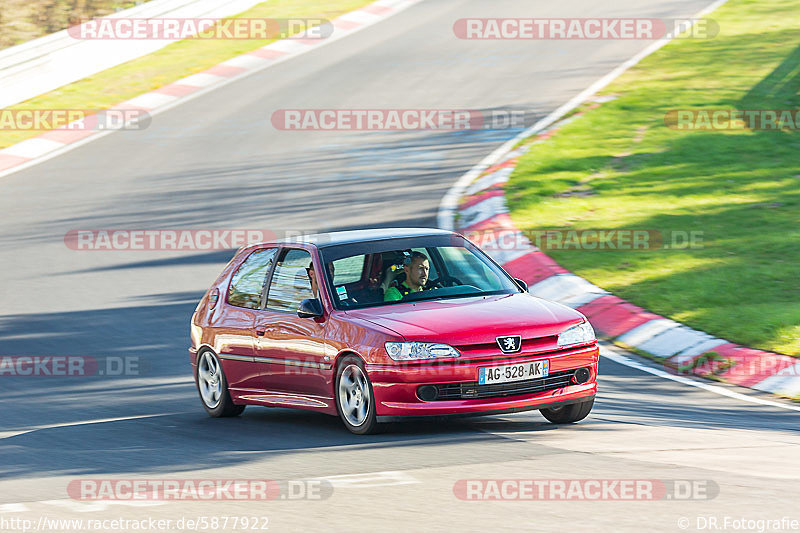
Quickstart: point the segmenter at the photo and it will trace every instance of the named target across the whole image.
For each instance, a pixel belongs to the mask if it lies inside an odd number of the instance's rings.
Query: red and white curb
[[[479,235],[482,242],[477,243],[510,273],[528,283],[531,294],[575,308],[586,316],[600,335],[623,345],[665,359],[670,373],[685,372],[792,398],[800,397],[800,360],[789,356],[744,347],[693,329],[667,318],[651,313],[616,296],[567,270],[531,244],[511,221],[505,201],[505,184],[527,146],[516,147],[536,135],[533,143],[545,141],[553,133],[556,122],[559,127],[581,115],[562,118],[588,100],[627,70],[668,43],[672,38],[668,36],[652,44],[616,68],[532,126],[501,146],[461,177],[451,188],[442,200],[438,214],[438,227]],[[713,351],[731,365],[721,368],[713,361],[702,362],[701,356]],[[724,4],[728,0],[716,0],[693,17],[696,21]],[[512,248],[501,244],[514,242]],[[605,100],[597,97],[594,102],[600,103]]]
[[[507,153],[496,163],[474,176],[474,181],[466,185],[455,210],[455,227],[467,236],[477,235],[477,243],[510,273],[528,283],[530,294],[569,306],[583,313],[600,335],[622,345],[665,359],[667,367],[704,377],[714,377],[725,382],[789,397],[800,397],[800,360],[789,356],[747,348],[690,328],[672,320],[649,312],[618,297],[565,269],[529,242],[510,219],[505,201],[505,185],[519,158],[528,148],[524,147]],[[714,352],[727,362],[724,368],[716,367],[714,361],[697,364],[699,358],[709,352]],[[553,132],[553,128],[543,131],[534,142],[547,138]]]
[[[194,74],[114,106],[113,110],[135,109],[145,111],[151,116],[244,77],[349,35],[387,18],[421,1],[417,0],[379,0],[360,9],[346,13],[331,21],[334,28],[333,33],[326,39],[288,39],[276,41],[258,49],[223,62],[202,72]],[[115,131],[77,130],[66,127],[50,131],[0,150],[0,178],[44,161]]]

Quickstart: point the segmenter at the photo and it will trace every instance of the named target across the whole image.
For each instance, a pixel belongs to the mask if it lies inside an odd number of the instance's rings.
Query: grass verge
[[[582,115],[557,131],[547,141],[534,144],[514,172],[506,190],[513,220],[523,230],[570,229],[642,229],[659,231],[669,246],[673,236],[700,231],[697,247],[642,250],[552,250],[547,253],[574,272],[640,306],[709,333],[748,346],[800,357],[800,148],[799,130],[677,130],[665,126],[665,114],[676,109],[800,109],[800,31],[794,21],[800,9],[800,0],[732,0],[710,16],[720,24],[720,34],[711,40],[674,40],[607,87],[604,94],[618,97],[597,107],[585,106]]]

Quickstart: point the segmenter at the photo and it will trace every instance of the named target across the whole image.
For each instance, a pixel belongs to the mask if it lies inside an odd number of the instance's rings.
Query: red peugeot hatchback
[[[494,414],[538,409],[552,423],[571,423],[585,418],[592,408],[597,385],[598,349],[593,329],[584,316],[571,308],[531,296],[524,282],[511,277],[489,257],[460,234],[427,229],[394,229],[338,232],[308,236],[298,240],[254,244],[239,250],[201,300],[192,318],[190,358],[203,406],[214,417],[240,415],[247,404],[309,409],[339,416],[348,430],[360,434],[374,432],[381,421],[419,415]]]

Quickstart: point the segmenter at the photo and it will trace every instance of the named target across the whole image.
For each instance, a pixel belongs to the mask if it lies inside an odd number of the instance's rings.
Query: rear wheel
[[[577,422],[585,418],[589,413],[593,406],[594,399],[586,401],[568,405],[552,409],[541,409],[540,412],[549,421],[556,424],[565,424]]]
[[[240,415],[245,409],[245,405],[237,405],[233,403],[228,390],[227,383],[219,358],[212,351],[208,350],[203,352],[198,356],[196,382],[204,408],[213,417],[231,417]]]
[[[378,428],[374,397],[372,385],[360,359],[353,356],[348,356],[341,361],[337,367],[336,392],[336,400],[337,410],[344,424],[350,432],[357,434],[366,434],[375,433]]]

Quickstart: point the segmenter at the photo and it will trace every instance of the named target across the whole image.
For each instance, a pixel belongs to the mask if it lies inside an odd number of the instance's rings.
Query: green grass
[[[533,145],[512,175],[507,191],[513,220],[522,229],[654,229],[667,236],[673,231],[703,231],[702,248],[640,251],[549,251],[550,256],[571,270],[627,300],[701,330],[744,345],[800,356],[800,131],[683,131],[666,128],[663,120],[668,110],[689,108],[800,109],[800,31],[796,24],[800,0],[733,0],[711,15],[720,25],[720,34],[713,40],[676,40],[640,63],[603,91],[619,97],[590,110],[556,132],[550,140]],[[569,190],[589,191],[589,196],[555,197]]]
[[[154,53],[131,61],[11,107],[8,109],[105,109],[121,102],[171,83],[189,75],[200,72],[228,59],[254,50],[276,40],[246,40],[191,39],[174,43]],[[373,0],[271,0],[256,6],[236,17],[255,18],[302,18],[330,19],[368,4]],[[41,131],[0,131],[0,149],[42,133]]]

